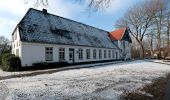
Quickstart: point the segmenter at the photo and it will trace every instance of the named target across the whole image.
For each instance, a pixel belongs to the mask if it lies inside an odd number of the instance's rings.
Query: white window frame
[[[79,60],[82,60],[83,58],[83,50],[84,49],[80,48],[78,50],[78,56]]]
[[[53,61],[53,47],[45,47],[45,60],[48,61]]]
[[[108,50],[108,58],[111,58],[111,50]]]
[[[118,59],[118,52],[115,52],[116,59]]]
[[[96,59],[96,49],[93,49],[93,59]]]
[[[65,61],[65,48],[59,48],[59,61]]]
[[[107,58],[107,50],[104,50],[104,58]]]
[[[114,50],[112,50],[112,58],[115,58]]]
[[[90,59],[90,49],[86,49],[86,59]]]
[[[16,56],[19,56],[19,49],[16,49]]]
[[[99,59],[102,59],[102,50],[100,48],[99,53]]]

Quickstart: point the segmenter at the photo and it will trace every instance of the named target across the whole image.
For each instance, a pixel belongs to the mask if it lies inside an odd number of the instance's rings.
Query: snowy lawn
[[[30,99],[33,100],[59,100],[66,99],[76,100],[74,99],[82,100],[86,99],[101,100],[111,100],[120,99],[122,96],[124,92],[131,92],[137,90],[137,89],[142,87],[147,84],[152,83],[152,81],[160,77],[165,77],[170,71],[170,66],[168,65],[160,64],[151,62],[141,61],[132,61],[134,62],[130,62],[119,64],[113,64],[93,67],[91,68],[85,68],[58,72],[51,74],[46,74],[29,77],[17,78],[4,80],[0,80],[0,83],[7,86],[9,90],[9,92],[3,93],[3,91],[0,91],[0,98],[2,97],[1,96],[7,93],[8,95],[7,100],[15,100],[19,99],[26,100]]]
[[[0,68],[0,77],[2,77],[9,76],[22,74],[31,73],[30,71],[18,72],[8,72],[2,71]]]
[[[161,60],[150,60],[150,59],[148,60],[154,62],[158,63],[169,64],[170,66],[170,61],[168,60],[165,61]]]

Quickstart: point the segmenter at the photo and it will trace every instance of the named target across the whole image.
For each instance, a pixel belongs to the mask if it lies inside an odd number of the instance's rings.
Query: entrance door
[[[69,61],[70,63],[74,63],[74,50],[75,49],[71,48],[69,50]]]

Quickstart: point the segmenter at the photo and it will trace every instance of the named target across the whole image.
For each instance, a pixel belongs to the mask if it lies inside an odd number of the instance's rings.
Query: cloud
[[[17,21],[11,19],[5,18],[0,17],[0,24],[1,22],[0,27],[0,35],[1,35],[5,36],[10,39],[11,38],[10,34],[11,35],[13,30],[15,27],[17,23]]]
[[[18,22],[19,22],[30,7],[33,8],[35,0],[27,0],[29,1],[27,5],[26,3],[25,5],[24,0],[2,0],[0,4],[0,35],[3,35],[9,38],[11,34]],[[81,5],[75,4],[68,2],[65,1],[67,0],[49,0],[49,6],[45,8],[49,11],[47,12],[64,17],[70,18],[81,9]],[[45,7],[40,6],[36,9],[42,10]]]
[[[26,5],[25,7],[24,0],[2,0],[0,4],[0,11],[2,12],[6,12],[16,15],[23,15],[24,13],[28,8]]]
[[[121,12],[125,12],[128,8],[132,6],[136,3],[140,1],[137,0],[112,0],[109,8],[106,9],[106,13],[111,14],[115,13],[114,14]]]
[[[49,3],[49,7],[47,8],[49,11],[50,12],[57,15],[65,17],[70,17],[68,18],[74,17],[72,16],[83,9],[81,5],[73,3],[74,2],[66,2],[66,0],[50,0]]]

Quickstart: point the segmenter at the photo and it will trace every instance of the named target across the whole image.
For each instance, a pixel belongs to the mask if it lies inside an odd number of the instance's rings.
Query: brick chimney
[[[44,9],[42,10],[44,14],[47,14],[47,9]]]

